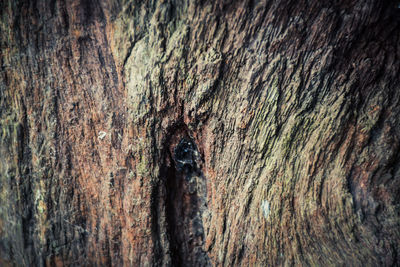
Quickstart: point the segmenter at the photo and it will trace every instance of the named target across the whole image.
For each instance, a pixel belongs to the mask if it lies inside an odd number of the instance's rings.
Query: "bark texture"
[[[36,1],[0,1],[0,265],[42,266],[110,265],[117,266],[245,266],[280,265],[391,266],[400,264],[400,7],[398,1],[359,0],[318,1],[290,0],[246,1],[158,1],[44,0]]]

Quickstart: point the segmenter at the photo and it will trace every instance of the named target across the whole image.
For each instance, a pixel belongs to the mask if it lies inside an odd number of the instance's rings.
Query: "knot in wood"
[[[180,171],[195,171],[196,157],[198,154],[196,148],[193,142],[185,138],[183,138],[175,148],[174,153],[174,158],[176,165],[177,170]]]

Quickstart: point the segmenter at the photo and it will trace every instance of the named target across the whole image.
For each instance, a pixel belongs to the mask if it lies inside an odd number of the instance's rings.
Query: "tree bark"
[[[269,266],[274,265],[394,266],[400,264],[400,10],[398,1],[297,1],[279,0],[257,1],[204,1],[44,0],[36,1],[0,1],[0,127],[0,265],[39,266],[111,265],[116,266]]]

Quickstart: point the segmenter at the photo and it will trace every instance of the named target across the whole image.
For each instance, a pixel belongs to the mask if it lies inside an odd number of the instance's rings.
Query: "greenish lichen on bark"
[[[167,265],[183,263],[182,255],[197,258],[186,250],[176,249],[189,238],[192,220],[187,219],[184,211],[173,211],[178,206],[187,211],[203,209],[199,217],[204,232],[198,247],[208,264],[219,266],[278,265],[397,265],[400,258],[400,170],[399,9],[394,1],[316,1],[312,2],[275,0],[257,1],[129,1],[109,0],[27,1],[0,1],[0,265]],[[186,192],[186,184],[178,182],[179,170],[175,168],[174,151],[182,137],[192,141],[202,159],[198,177],[204,192],[196,197]],[[171,236],[185,221],[186,233],[174,240]],[[180,198],[195,199],[196,205],[189,205]]]

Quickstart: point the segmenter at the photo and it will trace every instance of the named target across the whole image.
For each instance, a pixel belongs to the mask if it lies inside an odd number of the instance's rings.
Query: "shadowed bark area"
[[[245,1],[208,1],[42,0],[36,1],[0,1],[0,265],[49,266],[103,265],[124,266],[193,266],[360,265],[396,266],[400,264],[400,8],[399,1],[289,1],[285,0]]]

